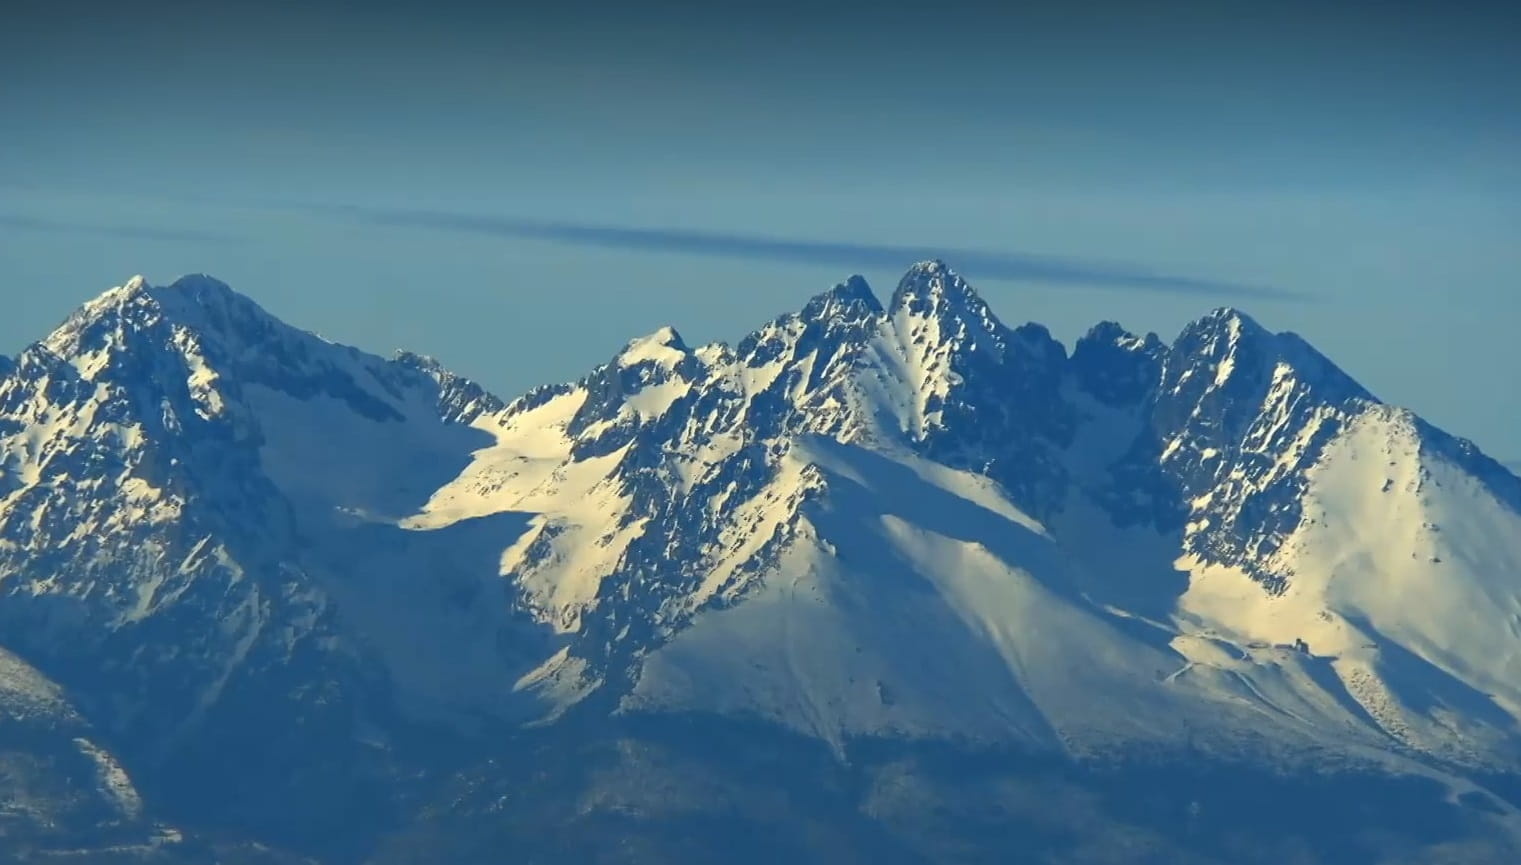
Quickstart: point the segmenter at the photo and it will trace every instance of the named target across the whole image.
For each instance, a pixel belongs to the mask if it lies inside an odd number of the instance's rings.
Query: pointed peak
[[[803,307],[802,318],[811,321],[835,320],[852,322],[862,320],[882,313],[882,307],[866,280],[861,275],[853,275],[845,281],[837,284],[829,290],[814,297]]]
[[[184,328],[197,334],[203,339],[232,340],[238,345],[251,347],[263,345],[294,330],[250,300],[215,278],[200,273],[179,278],[169,285],[153,285],[141,276],[135,276],[124,284],[110,289],[79,307],[39,345],[54,354],[67,357],[111,343],[117,331],[151,329],[165,324]]]
[[[1207,372],[1197,378],[1220,389],[1232,382],[1245,381],[1257,386],[1277,375],[1275,368],[1283,364],[1300,381],[1313,385],[1326,400],[1352,399],[1376,401],[1375,397],[1302,338],[1291,332],[1273,332],[1239,310],[1231,307],[1220,307],[1186,326],[1169,349],[1169,375],[1180,380],[1198,370]]]
[[[82,304],[74,313],[72,317],[93,317],[107,310],[119,307],[151,292],[153,287],[142,274],[132,276],[120,285],[109,288],[96,297]]]
[[[843,282],[836,285],[826,295],[841,301],[858,302],[880,311],[881,307],[866,279],[861,274],[853,274]]]
[[[927,314],[934,310],[974,309],[981,318],[986,312],[986,305],[969,283],[939,258],[919,262],[910,267],[900,281],[891,299],[890,310],[895,313],[904,309],[915,314]]]
[[[680,362],[692,352],[674,327],[666,325],[647,335],[630,341],[616,359],[617,365],[626,367],[647,361],[669,366]]]
[[[1224,356],[1233,353],[1243,340],[1252,343],[1271,339],[1273,334],[1249,316],[1234,307],[1218,307],[1206,315],[1185,325],[1172,345],[1173,350],[1191,355]]]
[[[152,305],[150,294],[152,287],[143,275],[134,275],[121,284],[110,288],[79,306],[51,333],[38,344],[55,355],[66,356],[78,350],[85,334],[98,327],[129,308]]]
[[[676,349],[685,353],[689,350],[679,333],[673,326],[665,325],[650,334],[634,342],[643,342]]]
[[[1233,330],[1266,331],[1255,319],[1235,307],[1223,306],[1214,309],[1208,314],[1194,323],[1198,325],[1223,325]]]
[[[74,315],[93,316],[110,309],[120,308],[140,299],[156,302],[162,307],[169,301],[166,309],[183,307],[187,305],[203,305],[211,301],[223,303],[232,298],[251,303],[218,279],[204,274],[192,274],[183,276],[166,286],[151,284],[142,274],[131,277],[122,284],[109,289],[81,306]]]
[[[946,333],[954,332],[961,327],[968,327],[975,331],[994,335],[1006,332],[1006,328],[970,284],[941,260],[936,259],[917,263],[903,277],[893,295],[888,311],[895,319],[905,315],[911,319],[932,319],[944,322],[961,322]]]

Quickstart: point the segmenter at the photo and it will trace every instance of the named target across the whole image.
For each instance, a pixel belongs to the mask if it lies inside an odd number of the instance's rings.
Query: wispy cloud
[[[232,236],[198,229],[157,227],[125,223],[113,224],[56,220],[13,214],[0,214],[0,230],[37,232],[50,234],[173,242],[224,243],[234,241]]]
[[[621,249],[659,253],[836,266],[846,270],[900,269],[918,261],[940,257],[972,278],[999,281],[1044,282],[1106,289],[1266,300],[1303,300],[1302,294],[1274,287],[1160,272],[1133,264],[994,250],[805,240],[752,234],[518,219],[509,217],[423,210],[358,207],[318,208],[318,210],[374,224],[432,229],[536,240],[577,246]]]

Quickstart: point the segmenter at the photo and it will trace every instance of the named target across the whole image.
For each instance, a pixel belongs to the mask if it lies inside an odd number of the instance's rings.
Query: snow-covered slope
[[[140,793],[117,758],[102,744],[100,735],[68,700],[59,686],[10,653],[0,650],[0,850],[59,845],[81,847],[93,844],[169,841],[175,833],[147,822]]]
[[[858,738],[968,742],[1078,758],[1184,750],[1280,764],[1370,764],[1437,777],[1459,794],[1480,775],[1521,769],[1521,481],[1471,446],[1377,400],[1302,340],[1222,308],[1189,325],[1172,344],[1103,322],[1068,351],[1040,325],[1005,326],[965,280],[939,261],[910,269],[885,304],[856,276],[730,345],[688,346],[672,327],[630,342],[584,378],[503,402],[416,354],[384,360],[290,328],[207,276],[156,288],[136,279],[94,301],[0,372],[0,614],[6,645],[69,687],[149,764],[202,737],[201,749],[260,740],[249,720],[283,732],[293,763],[336,748],[358,762],[413,723],[548,723],[572,713],[648,717],[695,711],[766,720],[845,750]]]
[[[850,734],[983,735],[1078,749],[1138,738],[1176,740],[1179,716],[1232,742],[1243,728],[1291,742],[1336,737],[1358,746],[1391,744],[1453,758],[1515,760],[1515,712],[1503,659],[1517,644],[1509,612],[1518,584],[1515,488],[1479,458],[1459,470],[1483,477],[1446,509],[1475,513],[1464,547],[1491,556],[1477,572],[1456,573],[1441,632],[1396,644],[1443,681],[1395,685],[1391,665],[1364,665],[1366,635],[1323,639],[1325,628],[1368,614],[1348,589],[1307,608],[1327,567],[1306,550],[1327,506],[1339,512],[1336,542],[1373,544],[1390,513],[1431,508],[1405,485],[1353,506],[1322,503],[1320,479],[1339,472],[1370,428],[1397,447],[1472,450],[1422,426],[1401,438],[1375,421],[1390,412],[1296,336],[1271,334],[1235,310],[1220,310],[1188,328],[1172,349],[1105,324],[1093,330],[1070,359],[1039,327],[1004,328],[962,280],[935,262],[912,271],[884,310],[858,280],[845,283],[738,344],[688,350],[670,330],[636,343],[581,384],[543,390],[507,408],[498,442],[428,505],[432,515],[498,508],[535,511],[534,527],[503,559],[543,618],[571,634],[577,698],[602,677],[621,674],[632,687],[624,709],[696,707],[761,715],[836,741]],[[1429,724],[1443,724],[1429,688],[1478,688],[1474,725],[1418,740],[1376,700],[1403,700]],[[1426,610],[1418,589],[1373,569],[1350,577],[1380,584],[1387,609]],[[1431,574],[1431,555],[1399,550],[1410,572]],[[1114,713],[1097,711],[1093,693],[1127,694]],[[1237,595],[1214,604],[1222,583]]]
[[[317,772],[340,784],[388,738],[380,717],[453,719],[512,714],[510,682],[544,651],[537,644],[521,659],[517,626],[495,562],[522,520],[505,514],[430,533],[400,524],[470,461],[471,450],[491,440],[468,423],[501,405],[478,388],[413,355],[386,361],[288,327],[214,279],[191,276],[160,288],[136,278],[83,307],[50,336],[25,350],[0,385],[0,616],[6,645],[72,691],[83,711],[110,735],[130,764],[150,771],[195,805],[239,801],[241,809],[284,809],[307,798],[340,796],[302,779]]]
[[[1408,412],[1380,406],[1360,414],[1331,442],[1309,474],[1301,522],[1263,567],[1283,576],[1289,586],[1280,596],[1266,596],[1229,569],[1202,563],[1192,568],[1194,579],[1179,603],[1180,619],[1226,634],[1241,644],[1304,644],[1306,655],[1329,668],[1351,699],[1382,729],[1403,745],[1480,766],[1511,747],[1521,704],[1521,486],[1513,477],[1476,466]]]
[[[18,641],[44,656],[94,651],[93,641],[131,640],[137,676],[162,663],[183,684],[183,713],[194,719],[255,655],[278,665],[305,651],[340,663],[339,654],[382,655],[397,687],[422,702],[494,700],[491,684],[507,673],[496,661],[500,604],[464,604],[461,597],[502,591],[491,567],[500,536],[518,524],[511,516],[456,527],[441,537],[400,527],[438,487],[455,476],[490,438],[467,424],[501,405],[478,388],[411,354],[385,361],[287,327],[220,283],[205,277],[189,277],[157,289],[137,278],[85,306],[51,336],[20,355],[17,371],[0,386],[4,483],[0,505],[0,555],[6,563],[4,613],[42,616],[66,633],[58,637],[27,627]],[[146,680],[119,708],[119,724],[164,700]],[[421,645],[397,645],[396,628],[428,621],[431,637]],[[204,651],[187,653],[182,641],[189,634],[205,634]],[[419,559],[433,571],[423,586]],[[399,609],[414,620],[396,622]]]

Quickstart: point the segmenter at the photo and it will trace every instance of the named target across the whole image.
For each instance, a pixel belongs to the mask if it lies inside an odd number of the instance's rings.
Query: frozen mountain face
[[[634,342],[580,383],[535,391],[498,416],[497,442],[426,506],[430,520],[506,510],[536,514],[502,561],[532,615],[570,638],[564,650],[528,679],[564,706],[594,692],[617,695],[623,712],[702,709],[769,719],[841,746],[855,735],[961,736],[1073,752],[1208,740],[1227,751],[1256,736],[1294,752],[1321,737],[1338,738],[1350,753],[1398,742],[1417,754],[1463,738],[1471,760],[1516,760],[1512,618],[1520,571],[1515,484],[1466,444],[1423,426],[1387,425],[1392,413],[1296,336],[1270,333],[1241,313],[1222,309],[1189,326],[1172,346],[1103,323],[1067,353],[1039,326],[1005,327],[966,283],[938,261],[911,269],[884,308],[859,278],[842,284],[737,343],[690,348],[670,328]],[[1407,595],[1389,597],[1381,625],[1334,590],[1391,576],[1301,557],[1328,506],[1317,481],[1356,459],[1350,443],[1377,427],[1411,464],[1385,465],[1417,477],[1445,464],[1475,481],[1460,503],[1436,502],[1437,488],[1419,483],[1359,504],[1380,512],[1409,495],[1411,513],[1468,508],[1495,516],[1467,553],[1475,567],[1434,585],[1420,519],[1391,539],[1347,529],[1375,516],[1353,512],[1334,536],[1336,562],[1402,555],[1412,583],[1455,610],[1481,600],[1492,629],[1463,661],[1441,647],[1459,638],[1425,629]],[[1252,600],[1218,606],[1212,593],[1227,583]],[[1381,641],[1420,628],[1424,648]],[[1465,711],[1445,705],[1468,688],[1478,695]],[[1259,609],[1282,610],[1283,627],[1258,622]]]
[[[1269,571],[1262,562],[1299,523],[1307,469],[1318,461],[1324,446],[1339,434],[1347,421],[1373,402],[1373,397],[1294,334],[1272,334],[1238,311],[1221,309],[1187,328],[1164,357],[1151,413],[1151,426],[1142,451],[1146,464],[1156,465],[1175,492],[1175,501],[1186,505],[1185,549],[1203,559],[1247,569],[1270,593],[1284,590],[1288,575]]]
[[[292,844],[389,811],[400,777],[436,772],[434,744],[483,742],[518,726],[567,731],[693,715],[757,722],[845,757],[865,742],[938,743],[1085,763],[1179,753],[1270,767],[1388,771],[1431,780],[1514,829],[1521,797],[1493,780],[1521,770],[1521,481],[1471,446],[1377,400],[1301,340],[1223,308],[1188,326],[1172,345],[1103,322],[1067,350],[1037,324],[1010,327],[944,262],[923,262],[908,272],[885,304],[856,276],[734,343],[690,347],[672,327],[632,341],[578,382],[540,387],[506,404],[421,355],[378,358],[288,327],[207,276],[156,288],[136,279],[88,304],[0,375],[0,641],[65,688],[149,790],[211,820],[264,832],[302,813]]]
[[[470,450],[488,440],[465,423],[501,405],[475,387],[412,355],[388,362],[287,327],[214,279],[191,276],[163,288],[135,279],[83,307],[49,337],[24,351],[0,385],[0,617],[8,645],[77,695],[82,709],[124,747],[126,757],[197,802],[256,812],[315,797],[347,794],[358,764],[375,762],[377,721],[402,706],[413,718],[507,712],[514,661],[504,584],[495,573],[498,519],[415,536],[396,524],[469,461]]]

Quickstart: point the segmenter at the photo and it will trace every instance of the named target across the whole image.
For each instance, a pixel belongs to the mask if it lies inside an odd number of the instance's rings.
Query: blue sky
[[[185,272],[211,272],[292,322],[381,353],[402,346],[434,355],[504,394],[579,375],[631,337],[670,322],[691,341],[732,338],[858,270],[884,295],[915,254],[944,250],[1010,324],[1039,320],[1068,342],[1101,318],[1167,337],[1215,305],[1238,305],[1272,328],[1299,331],[1385,400],[1407,405],[1499,457],[1521,458],[1521,341],[1515,339],[1521,259],[1521,57],[1516,14],[1494,5],[1280,3],[1027,5],[1017,12],[947,4],[630,5],[579,2],[533,11],[458,4],[46,4],[25,0],[0,35],[0,352],[11,353],[44,334],[78,303],[137,272],[164,283]]]

